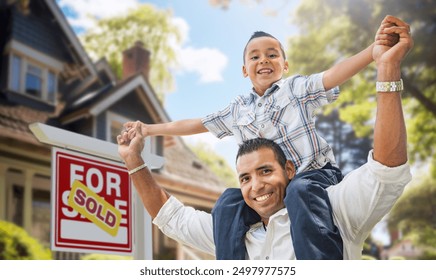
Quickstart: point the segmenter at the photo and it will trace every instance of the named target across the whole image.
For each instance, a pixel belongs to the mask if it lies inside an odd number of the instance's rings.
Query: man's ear
[[[285,165],[285,169],[288,179],[290,180],[295,176],[295,172],[296,172],[294,164],[289,160],[287,160]]]
[[[248,75],[245,65],[243,65],[242,68],[243,77],[245,78],[249,76]]]

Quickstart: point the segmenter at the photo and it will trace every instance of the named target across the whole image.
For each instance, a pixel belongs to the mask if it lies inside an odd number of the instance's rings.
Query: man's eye
[[[243,177],[240,179],[240,183],[242,184],[248,182],[249,178],[247,177]]]
[[[272,170],[270,169],[263,169],[262,172],[262,174],[268,174],[272,172]]]

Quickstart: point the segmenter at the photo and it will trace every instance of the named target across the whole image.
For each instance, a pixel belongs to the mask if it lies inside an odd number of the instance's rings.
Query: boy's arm
[[[165,135],[178,136],[191,135],[206,132],[208,131],[203,124],[200,118],[196,119],[188,119],[171,122],[166,123],[154,124],[146,124],[138,121],[136,122],[128,122],[124,124],[124,129],[129,130],[139,124],[141,127],[141,131],[143,136],[167,136]]]
[[[336,64],[327,70],[325,72],[323,76],[323,84],[326,91],[331,89],[342,84],[348,80],[353,76],[359,72],[373,61],[372,52],[373,47],[374,43],[365,49],[357,54],[342,61]]]

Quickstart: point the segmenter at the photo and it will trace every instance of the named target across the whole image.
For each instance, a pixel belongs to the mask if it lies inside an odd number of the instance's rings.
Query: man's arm
[[[138,121],[136,122],[128,122],[123,125],[128,130],[140,124],[143,137],[144,136],[168,136],[166,135],[175,136],[180,136],[197,134],[202,133],[208,131],[203,124],[200,118],[195,119],[188,119],[170,122],[166,123],[154,124],[146,124]]]
[[[170,195],[162,188],[155,181],[147,167],[142,168],[130,175],[132,181],[141,199],[144,206],[156,225],[168,236],[210,254],[214,254],[215,248],[213,240],[212,219],[210,214],[202,211],[197,211],[191,207],[186,207],[173,197],[170,200]],[[144,136],[141,132],[141,127],[138,125],[130,129],[135,131],[132,138],[127,137],[128,132],[125,131],[117,137],[118,145],[118,151],[126,166],[129,171],[141,166],[145,163],[141,157],[141,153],[144,147]],[[166,210],[158,216],[163,206]]]
[[[389,167],[399,166],[403,164],[407,161],[406,137],[406,130],[402,107],[400,92],[377,92],[377,109],[376,122],[374,132],[374,159],[380,163]],[[395,26],[384,28],[384,34],[399,35],[399,42],[392,47],[385,46],[382,42],[377,42],[373,49],[373,56],[377,66],[377,81],[382,82],[392,82],[401,80],[401,72],[400,67],[402,61],[413,46],[413,40],[410,35],[410,26],[396,17],[388,16],[382,21],[395,24]]]
[[[169,194],[164,191],[157,183],[152,176],[148,168],[145,167],[130,175],[132,181],[147,211],[152,218],[156,217],[159,211],[169,198]],[[142,135],[140,126],[137,126],[133,129],[135,133],[134,137],[129,141],[127,135],[127,131],[122,132],[122,135],[118,135],[117,139],[118,143],[118,151],[121,157],[124,161],[127,169],[132,170],[144,164],[141,153],[144,147],[144,136]]]

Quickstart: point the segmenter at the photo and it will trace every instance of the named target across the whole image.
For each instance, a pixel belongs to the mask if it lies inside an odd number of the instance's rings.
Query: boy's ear
[[[243,65],[242,68],[243,77],[246,78],[248,75],[245,65]]]
[[[289,69],[288,61],[285,61],[284,70],[285,73],[287,73]]]

